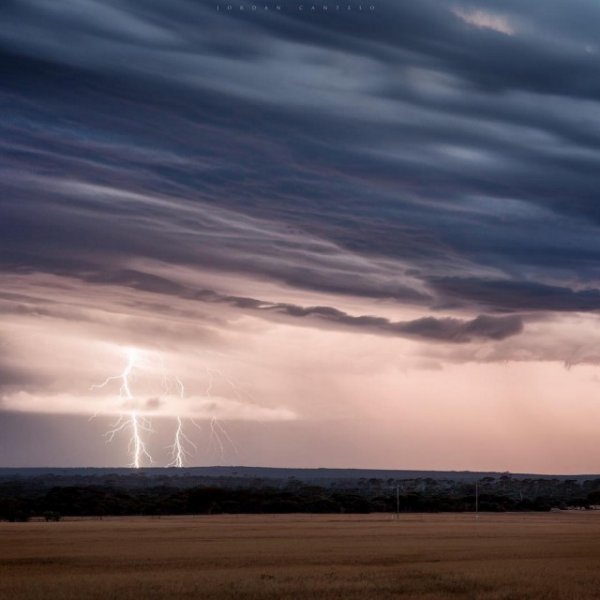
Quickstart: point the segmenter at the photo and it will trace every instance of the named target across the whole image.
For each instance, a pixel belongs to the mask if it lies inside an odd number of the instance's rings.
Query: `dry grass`
[[[398,522],[387,516],[245,516],[77,520],[54,523],[0,523],[0,598],[14,600],[77,600],[190,598],[206,600],[338,599],[343,600],[429,599],[481,599],[508,600],[600,598],[600,513],[553,513],[549,514],[482,515],[477,523],[472,515],[403,516]]]

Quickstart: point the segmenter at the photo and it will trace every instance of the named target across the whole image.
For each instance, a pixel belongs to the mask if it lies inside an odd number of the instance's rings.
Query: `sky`
[[[0,11],[0,466],[123,466],[135,462],[134,425],[148,453],[140,455],[140,466],[172,463],[180,425],[184,464],[487,470],[551,473],[599,473],[600,420],[600,210],[597,197],[600,168],[600,45],[597,40],[600,6],[596,0],[479,0],[380,0],[341,6],[282,1],[257,5],[199,0],[3,0]]]

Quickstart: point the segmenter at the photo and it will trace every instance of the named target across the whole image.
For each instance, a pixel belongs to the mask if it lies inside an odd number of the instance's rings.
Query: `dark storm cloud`
[[[516,312],[597,310],[600,259],[598,189],[600,130],[596,127],[600,89],[596,32],[600,9],[594,1],[560,2],[378,2],[375,14],[301,15],[290,8],[281,14],[217,13],[213,4],[200,1],[7,1],[0,7],[0,62],[5,75],[0,143],[3,169],[0,207],[1,265],[12,272],[53,272],[129,286],[165,286],[160,293],[180,295],[176,284],[122,277],[129,260],[145,258],[202,269],[251,274],[301,288],[343,295],[383,298],[435,308]],[[442,320],[380,325],[436,339],[494,338],[519,331],[520,320],[490,321],[480,318],[452,323]]]
[[[229,299],[233,304],[242,308],[252,308],[259,311],[267,311],[295,318],[315,318],[321,323],[348,328],[369,333],[392,335],[431,341],[455,343],[465,343],[474,340],[501,340],[519,333],[523,330],[522,320],[516,315],[501,317],[481,315],[471,320],[427,317],[403,322],[394,322],[384,318],[372,316],[353,316],[332,307],[321,306],[305,307],[288,304],[269,304],[246,298]]]
[[[432,341],[456,343],[463,343],[475,340],[500,340],[520,333],[523,329],[523,323],[520,315],[500,316],[480,315],[470,320],[427,317],[407,321],[395,322],[385,318],[367,315],[355,316],[330,306],[304,306],[281,302],[270,302],[246,296],[227,295],[210,289],[196,289],[161,276],[129,269],[100,275],[96,274],[87,280],[96,283],[124,285],[140,291],[210,304],[224,305],[262,316],[273,315],[289,318],[292,323],[304,319],[312,320],[314,324],[366,333],[397,336]],[[171,312],[172,308],[166,305],[157,305],[156,310],[161,313]],[[21,305],[17,305],[15,310],[19,310]]]
[[[522,319],[516,315],[500,317],[481,315],[471,320],[427,317],[409,321],[395,322],[385,318],[366,315],[354,316],[333,307],[325,306],[314,306],[306,307],[288,303],[272,303],[248,297],[228,296],[209,290],[203,290],[189,293],[189,297],[207,302],[224,303],[241,309],[261,313],[273,313],[294,319],[314,319],[321,324],[371,333],[413,338],[432,341],[463,343],[478,339],[500,340],[520,333],[523,329]]]
[[[587,312],[600,310],[600,291],[596,289],[586,289],[577,291],[564,287],[545,285],[534,282],[520,281],[489,281],[474,279],[463,279],[442,278],[431,281],[434,288],[439,291],[442,296],[472,303],[482,306],[495,307],[501,307],[507,310],[526,310],[534,305],[538,310]]]

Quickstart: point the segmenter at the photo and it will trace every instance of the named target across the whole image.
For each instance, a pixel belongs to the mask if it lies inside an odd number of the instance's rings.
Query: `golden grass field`
[[[404,515],[396,522],[388,515],[346,516],[215,516],[74,520],[58,522],[0,523],[0,599],[5,600],[167,599],[182,598],[215,600],[270,599],[324,599],[355,600],[479,598],[502,600],[600,598],[600,511],[533,514],[484,514],[476,522],[472,514]]]

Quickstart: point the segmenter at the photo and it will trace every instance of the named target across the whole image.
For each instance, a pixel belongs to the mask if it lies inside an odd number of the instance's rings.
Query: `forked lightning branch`
[[[100,383],[91,386],[91,390],[110,389],[113,385],[118,392],[119,414],[117,419],[105,434],[107,442],[112,442],[116,436],[128,436],[129,466],[135,469],[155,464],[148,446],[147,437],[154,432],[148,411],[143,407],[142,397],[136,393],[136,383],[145,377],[160,375],[162,399],[176,399],[182,402],[185,398],[185,386],[179,377],[168,373],[162,361],[159,369],[141,350],[130,348],[125,351],[126,362],[121,372],[110,376]],[[168,447],[170,458],[167,467],[183,467],[189,464],[191,457],[198,449],[197,445],[186,432],[184,425],[186,420],[174,410],[175,425],[172,444]],[[235,445],[225,429],[213,414],[209,420],[209,434],[208,439],[209,447],[217,448],[223,458],[226,442],[236,451]],[[220,373],[204,365],[208,380],[205,397],[210,398],[215,373]],[[188,422],[201,432],[201,427],[192,419],[188,418]]]

